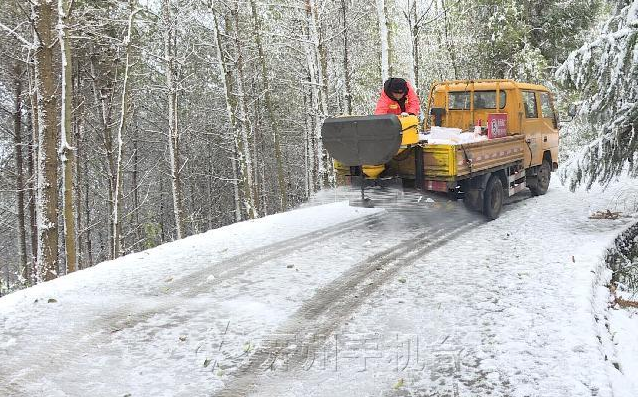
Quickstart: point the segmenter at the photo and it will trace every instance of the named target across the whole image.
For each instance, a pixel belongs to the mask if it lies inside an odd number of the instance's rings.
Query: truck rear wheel
[[[497,175],[492,175],[488,181],[484,192],[483,213],[489,219],[493,220],[498,218],[502,209],[504,196],[502,183],[500,179]]]
[[[529,187],[531,192],[533,196],[544,195],[548,190],[551,178],[551,173],[552,167],[550,163],[547,159],[544,159],[541,165],[538,170],[538,173],[536,177],[536,183]]]

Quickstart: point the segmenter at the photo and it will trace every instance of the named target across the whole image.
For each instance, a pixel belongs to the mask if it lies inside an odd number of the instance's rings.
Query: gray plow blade
[[[401,125],[396,115],[379,115],[371,116],[335,117],[326,119],[321,130],[323,145],[330,155],[338,161],[347,166],[376,165],[388,163],[400,148],[402,136]]]

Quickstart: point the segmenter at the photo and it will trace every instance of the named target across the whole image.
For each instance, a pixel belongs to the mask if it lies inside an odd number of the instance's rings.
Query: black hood
[[[406,80],[402,78],[388,78],[384,84],[384,92],[390,99],[395,100],[391,93],[396,92],[403,92],[404,94],[402,99],[406,97],[408,92],[408,89]]]

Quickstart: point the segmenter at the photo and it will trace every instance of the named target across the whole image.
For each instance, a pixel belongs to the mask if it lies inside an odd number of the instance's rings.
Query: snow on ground
[[[367,298],[361,308],[321,345],[309,347],[313,350],[302,368],[268,372],[259,379],[255,395],[297,396],[302,395],[346,396],[350,395],[515,396],[637,396],[638,389],[630,384],[638,372],[627,364],[624,377],[604,357],[607,352],[597,338],[610,338],[599,329],[594,318],[606,316],[607,302],[594,299],[604,280],[602,253],[615,237],[632,219],[589,220],[590,212],[607,209],[625,211],[636,208],[627,200],[635,196],[637,190],[622,183],[604,192],[599,189],[571,194],[554,182],[547,196],[526,199],[494,221],[480,226],[425,256],[399,273],[395,279]],[[636,325],[623,320],[624,337],[635,339]],[[636,360],[635,349],[623,352],[629,362]],[[627,314],[617,313],[624,320]]]
[[[612,353],[615,353],[620,370],[626,377],[621,376],[618,371],[611,371],[615,380],[614,384],[616,391],[615,395],[620,396],[634,396],[638,395],[638,343],[637,339],[638,329],[638,309],[628,309],[626,310],[610,310],[609,313],[610,332],[613,337],[614,348]]]
[[[635,334],[638,327],[636,315],[607,309],[609,293],[603,286],[609,277],[601,256],[614,237],[634,219],[592,220],[587,215],[598,210],[633,212],[638,187],[625,179],[608,190],[571,193],[554,181],[546,197],[518,196],[497,220],[489,223],[440,196],[406,195],[380,209],[349,208],[341,191],[321,192],[310,207],[221,228],[97,266],[0,298],[0,395],[14,396],[208,396],[212,394],[282,396],[424,395],[441,396],[612,396],[638,396]],[[265,358],[272,363],[264,368],[255,365]]]
[[[216,375],[203,369],[204,354],[191,353],[169,370],[160,366],[166,357],[172,358],[185,352],[179,347],[192,344],[190,340],[180,341],[191,334],[197,334],[203,349],[206,342],[217,342],[219,329],[223,328],[231,314],[238,314],[238,323],[245,321],[275,321],[286,313],[268,306],[268,297],[261,300],[248,293],[241,273],[237,279],[224,280],[224,271],[233,270],[233,264],[241,261],[241,254],[260,256],[259,248],[313,233],[378,213],[378,209],[353,208],[344,202],[308,208],[232,225],[115,260],[3,297],[0,301],[0,357],[11,357],[0,361],[0,396],[23,395],[110,395],[137,391],[136,395],[189,395],[188,388],[175,380],[182,378],[189,379],[189,371],[199,371],[200,380],[214,384]],[[181,296],[198,284],[214,284],[218,297],[211,299],[204,294],[187,297]],[[258,273],[257,280],[274,278],[272,274]],[[266,289],[281,289],[280,279]],[[290,283],[290,293],[303,286]],[[284,266],[279,272],[291,270]],[[189,279],[194,273],[199,277]]]

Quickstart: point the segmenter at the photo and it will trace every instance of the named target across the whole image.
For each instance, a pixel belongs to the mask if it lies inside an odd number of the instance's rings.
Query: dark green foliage
[[[566,133],[574,134],[582,138],[586,143],[579,153],[571,158],[563,177],[569,180],[572,188],[584,183],[588,188],[595,182],[607,183],[626,168],[631,173],[635,174],[637,170],[635,158],[638,147],[638,138],[636,134],[638,127],[638,49],[636,45],[638,38],[638,1],[634,1],[632,5],[624,7],[606,23],[601,33],[596,39],[570,54],[569,58],[556,73],[564,88],[576,90],[581,101],[578,118],[566,128]]]

